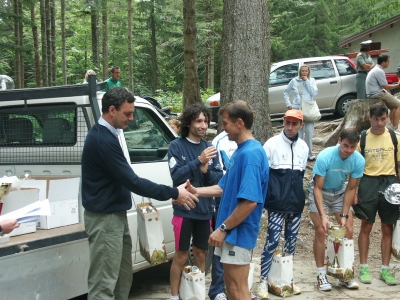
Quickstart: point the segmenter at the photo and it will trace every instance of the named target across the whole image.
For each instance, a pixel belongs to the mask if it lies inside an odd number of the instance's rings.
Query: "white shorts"
[[[227,242],[223,242],[222,246],[220,247],[215,247],[215,249],[214,254],[220,257],[221,259],[220,258],[221,263],[239,265],[245,265],[250,264],[252,257],[252,249],[249,249],[236,246]]]

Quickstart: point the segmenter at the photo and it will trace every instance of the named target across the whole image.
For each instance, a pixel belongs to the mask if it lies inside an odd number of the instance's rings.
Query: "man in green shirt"
[[[121,71],[120,72],[120,67],[116,66],[115,66],[111,69],[110,73],[111,77],[104,81],[107,82],[107,88],[102,91],[106,92],[112,88],[117,87],[122,87],[122,85],[119,80]]]

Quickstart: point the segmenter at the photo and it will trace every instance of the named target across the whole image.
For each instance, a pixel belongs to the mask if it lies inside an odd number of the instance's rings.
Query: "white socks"
[[[320,267],[322,268],[317,268],[317,276],[322,275],[326,275],[326,271],[324,267]]]

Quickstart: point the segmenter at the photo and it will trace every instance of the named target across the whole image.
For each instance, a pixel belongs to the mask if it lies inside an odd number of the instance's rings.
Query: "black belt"
[[[367,74],[369,72],[365,71],[357,71],[357,73]]]

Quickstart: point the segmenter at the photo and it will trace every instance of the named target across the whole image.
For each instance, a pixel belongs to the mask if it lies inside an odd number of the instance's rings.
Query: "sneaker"
[[[345,281],[339,280],[339,286],[343,286],[349,289],[350,289],[354,290],[359,288],[358,283],[353,280],[347,281]]]
[[[251,300],[258,300],[257,296],[255,296],[252,292],[251,294]]]
[[[265,280],[261,280],[259,285],[257,293],[257,297],[260,299],[267,299],[268,297],[268,285],[266,281]]]
[[[301,294],[301,288],[300,290],[299,286],[293,284],[292,288],[293,290],[293,295],[297,295]]]
[[[315,161],[315,159],[316,159],[314,155],[312,155],[308,157],[308,161]]]
[[[320,291],[330,291],[332,289],[332,285],[328,281],[325,274],[321,274],[317,276],[317,284]]]
[[[396,279],[394,278],[389,269],[382,269],[380,275],[380,279],[384,281],[387,285],[391,286],[393,285],[397,285],[398,283]]]
[[[215,300],[227,300],[227,297],[225,293],[219,293],[219,295],[218,293],[214,299]]]
[[[360,266],[359,277],[360,282],[366,284],[370,284],[371,282],[371,277],[370,273],[369,268],[368,266]]]

